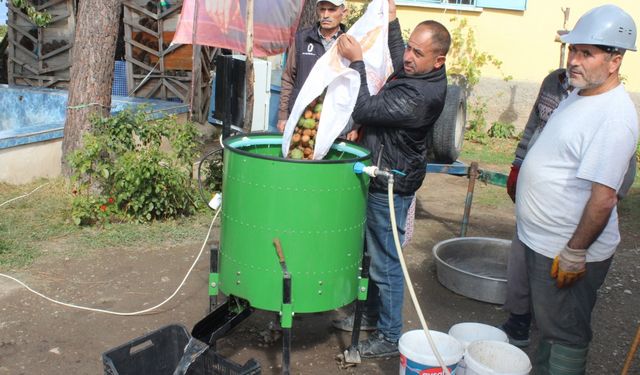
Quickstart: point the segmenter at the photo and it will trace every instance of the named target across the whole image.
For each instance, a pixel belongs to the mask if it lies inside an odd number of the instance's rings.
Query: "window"
[[[475,5],[475,0],[447,0],[446,2],[449,4],[466,5]]]
[[[442,8],[450,8],[477,11],[483,8],[488,8],[525,11],[527,0],[397,0],[397,5],[407,5]]]
[[[526,10],[526,6],[527,0],[476,0],[476,6],[480,7],[513,10],[518,10],[522,11]]]

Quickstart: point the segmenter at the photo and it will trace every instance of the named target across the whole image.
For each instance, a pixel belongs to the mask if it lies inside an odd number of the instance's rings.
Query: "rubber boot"
[[[558,344],[553,344],[550,351],[549,364],[550,374],[555,375],[581,375],[585,374],[586,368],[588,350],[588,346],[581,348],[570,347]]]
[[[533,364],[533,374],[538,375],[550,375],[550,369],[549,362],[552,345],[550,342],[540,340],[538,346]]]

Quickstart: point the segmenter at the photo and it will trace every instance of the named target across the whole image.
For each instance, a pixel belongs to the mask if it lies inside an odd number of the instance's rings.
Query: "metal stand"
[[[215,308],[217,304],[218,286],[219,279],[218,268],[218,259],[219,251],[218,246],[212,245],[210,249],[210,265],[209,284],[208,288],[209,302],[209,312],[212,312]]]
[[[361,361],[360,355],[358,349],[359,338],[360,334],[362,317],[367,297],[368,287],[368,281],[370,262],[370,258],[368,255],[364,254],[363,258],[361,275],[358,287],[358,294],[355,308],[351,344],[349,348],[344,352],[345,363],[360,363]]]
[[[219,249],[216,245],[212,245],[210,249],[210,269],[208,290],[209,298],[209,312],[202,320],[195,324],[192,330],[192,336],[208,344],[214,351],[216,347],[216,341],[249,316],[253,311],[250,307],[247,301],[231,296],[223,304],[218,304],[218,287],[219,283],[218,264]]]
[[[475,182],[478,176],[478,162],[472,162],[469,171],[469,180],[467,194],[465,200],[465,205],[463,217],[462,221],[460,237],[465,237],[466,235],[470,214],[472,200],[475,186]]]
[[[281,318],[281,324],[283,336],[283,348],[282,371],[283,375],[290,375],[290,364],[291,342],[292,313],[291,310],[291,276],[286,270],[283,279],[283,310]]]
[[[467,230],[475,185],[475,181],[479,180],[489,184],[506,187],[507,175],[496,172],[482,170],[478,168],[478,162],[472,162],[470,166],[467,166],[463,163],[457,161],[452,164],[427,164],[426,169],[426,173],[442,173],[460,176],[468,176],[469,181],[461,227],[460,237],[465,237]]]
[[[293,311],[291,301],[291,296],[292,292],[291,285],[291,275],[288,271],[285,260],[281,244],[279,238],[274,238],[273,242],[283,273],[283,302],[281,312],[281,326],[283,333],[283,356],[282,373],[285,375],[290,375],[291,334],[291,330],[293,318]]]

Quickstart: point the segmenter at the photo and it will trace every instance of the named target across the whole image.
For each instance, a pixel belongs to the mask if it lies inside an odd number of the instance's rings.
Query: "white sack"
[[[288,155],[291,139],[297,123],[309,103],[317,97],[327,88],[323,104],[323,108],[318,128],[314,150],[313,159],[320,160],[327,154],[331,146],[347,124],[356,102],[360,85],[360,76],[358,72],[348,67],[349,61],[337,55],[337,42],[316,62],[298,95],[286,124],[283,136],[282,152],[285,157]],[[357,39],[363,49],[363,60],[366,67],[369,92],[373,95],[377,93],[393,70],[388,44],[388,0],[373,0],[368,6],[365,14],[346,32]]]

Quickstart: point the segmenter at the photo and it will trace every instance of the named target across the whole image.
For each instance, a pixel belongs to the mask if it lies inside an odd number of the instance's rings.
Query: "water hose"
[[[402,173],[395,171],[392,172],[381,170],[376,166],[367,166],[362,163],[356,163],[354,166],[354,172],[358,174],[365,173],[372,177],[383,176],[387,178],[388,184],[388,197],[391,225],[396,251],[399,259],[406,284],[409,291],[415,309],[428,342],[437,360],[439,365],[442,369],[444,375],[452,375],[441,356],[434,342],[416,296],[403,255],[399,238],[396,221],[393,195],[394,177],[394,173]]]
[[[434,342],[418,301],[405,263],[397,230],[393,194],[393,185],[394,183],[393,174],[387,172],[386,175],[388,179],[388,195],[391,224],[396,250],[407,286],[415,309],[420,321],[422,327],[431,348],[437,360],[445,375],[452,375],[445,364]],[[380,171],[378,174],[382,174]]]

